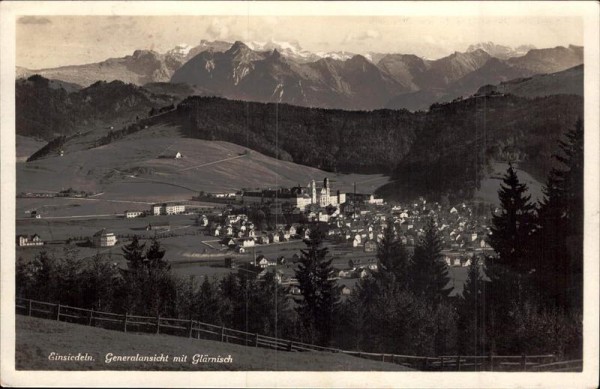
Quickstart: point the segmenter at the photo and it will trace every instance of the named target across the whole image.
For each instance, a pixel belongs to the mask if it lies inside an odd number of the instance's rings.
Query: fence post
[[[494,369],[494,357],[492,353],[490,353],[489,358],[489,367],[490,371],[493,371]]]
[[[287,346],[287,350],[291,352],[292,351],[293,343],[292,341],[289,341]]]
[[[161,333],[160,332],[160,315],[157,315],[156,333],[157,334]]]
[[[123,332],[127,332],[127,313],[126,311],[124,315],[123,326]]]
[[[193,321],[194,320],[190,319],[189,330],[188,337],[191,338],[192,338],[193,332]]]
[[[223,325],[221,328],[221,342],[224,342],[225,338],[225,328]]]
[[[461,355],[457,356],[456,367],[457,365],[457,371],[461,371],[461,356],[459,356]]]
[[[255,347],[258,347],[259,335],[257,332],[255,335]]]
[[[60,303],[57,304],[56,315],[56,320],[59,321],[60,319],[60,307],[61,307]]]
[[[382,354],[382,362],[385,362],[385,354]]]
[[[28,316],[31,316],[32,312],[32,300],[28,300],[28,310],[27,312]]]
[[[429,358],[427,357],[425,357],[425,370],[428,370],[429,368]]]
[[[527,359],[526,355],[522,355],[521,358],[521,369],[522,371],[526,371],[527,367],[526,366],[526,357]]]
[[[92,308],[89,312],[88,325],[91,326],[93,322],[93,315],[94,311]]]

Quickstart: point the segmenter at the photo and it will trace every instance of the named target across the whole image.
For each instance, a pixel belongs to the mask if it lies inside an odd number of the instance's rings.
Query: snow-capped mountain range
[[[17,69],[18,77],[37,73],[47,78],[87,86],[99,80],[118,80],[139,85],[158,82],[189,84],[210,94],[237,99],[259,101],[276,101],[305,106],[350,109],[402,108],[425,109],[432,103],[472,94],[484,85],[501,83],[516,78],[561,71],[583,63],[583,47],[575,46],[538,49],[531,46],[508,47],[488,42],[479,43],[469,46],[466,52],[457,52],[436,60],[429,60],[412,54],[368,53],[361,55],[344,51],[312,52],[305,50],[296,42],[271,41],[252,42],[201,41],[196,47],[183,43],[162,54],[151,50],[137,50],[131,55],[120,58],[112,58],[99,63],[39,70]]]

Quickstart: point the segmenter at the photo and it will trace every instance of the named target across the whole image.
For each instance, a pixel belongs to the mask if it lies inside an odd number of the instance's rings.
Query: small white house
[[[140,217],[145,213],[142,211],[125,211],[124,215],[126,219],[127,218],[135,218]]]

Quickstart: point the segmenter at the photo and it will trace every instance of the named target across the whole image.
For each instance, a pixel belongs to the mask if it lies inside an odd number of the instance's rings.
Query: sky
[[[413,54],[430,59],[437,59],[457,51],[465,51],[471,44],[488,41],[513,47],[526,44],[540,48],[583,44],[583,32],[581,19],[577,17],[542,16],[538,17],[468,17],[452,16],[446,17],[398,16],[171,16],[19,16],[16,26],[16,65],[33,69],[99,62],[109,58],[128,56],[136,49],[150,49],[163,53],[182,43],[195,46],[202,40],[282,41],[297,42],[304,49],[315,52],[326,51],[346,51],[359,54],[370,52]]]

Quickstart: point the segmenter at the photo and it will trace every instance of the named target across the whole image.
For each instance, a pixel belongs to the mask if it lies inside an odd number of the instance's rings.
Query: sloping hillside
[[[57,191],[69,187],[96,192],[103,192],[102,198],[134,198],[138,200],[157,201],[173,198],[188,198],[200,191],[210,192],[233,191],[244,188],[306,185],[311,179],[320,180],[326,177],[337,180],[335,187],[350,191],[354,182],[361,182],[361,189],[373,191],[389,179],[381,175],[337,175],[313,168],[275,159],[232,143],[197,139],[182,138],[177,128],[169,126],[157,126],[146,129],[104,146],[88,149],[89,145],[75,137],[64,145],[64,156],[53,155],[31,162],[17,164],[17,192],[40,191]],[[169,158],[178,152],[184,156],[180,159]]]
[[[244,371],[249,370],[278,371],[404,371],[408,369],[396,364],[371,361],[341,354],[314,352],[307,353],[293,352],[284,352],[211,341],[164,335],[153,335],[125,333],[49,320],[20,316],[16,316],[16,350],[15,363],[17,369],[26,370],[130,370],[225,371]],[[174,356],[188,355],[187,362],[121,362],[105,363],[105,356],[109,353],[116,355],[141,355],[168,354],[172,361]],[[82,353],[91,355],[94,361],[82,361],[64,362],[50,361],[48,357],[52,352],[62,355]],[[234,361],[230,364],[205,363],[192,364],[191,361],[194,354],[226,357],[230,355]]]
[[[532,98],[560,94],[567,94],[583,96],[584,80],[584,66],[580,65],[563,71],[554,73],[537,75],[526,78],[520,78],[504,82],[497,85],[488,85],[480,88],[477,94],[482,94],[494,92],[514,95]]]

